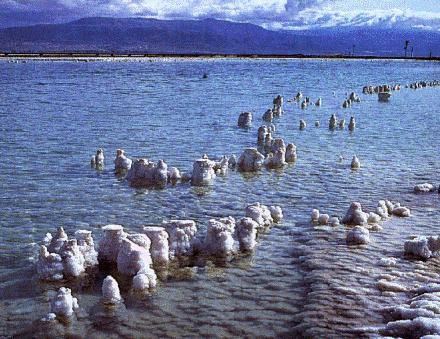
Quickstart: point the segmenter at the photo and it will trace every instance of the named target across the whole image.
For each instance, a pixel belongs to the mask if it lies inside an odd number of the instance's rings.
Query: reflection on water
[[[376,96],[361,95],[362,102],[347,110],[340,107],[347,92],[358,91],[366,84],[403,83],[440,78],[440,71],[436,63],[412,62],[297,60],[156,60],[152,62],[29,62],[25,64],[10,64],[0,60],[0,118],[0,147],[3,157],[0,167],[1,196],[0,201],[0,336],[71,335],[94,337],[139,336],[163,337],[184,336],[304,336],[339,337],[371,334],[370,328],[384,324],[379,308],[407,300],[407,293],[392,291],[392,283],[408,288],[439,279],[439,259],[417,262],[403,259],[403,240],[413,234],[437,234],[440,195],[415,195],[410,192],[414,184],[427,181],[438,183],[440,118],[436,109],[440,104],[439,89],[403,90],[394,94],[388,104],[379,103]],[[100,226],[110,223],[122,224],[130,231],[140,231],[145,224],[157,224],[168,218],[190,218],[196,220],[202,235],[210,218],[227,216],[242,217],[246,205],[255,201],[282,206],[285,220],[260,238],[256,253],[225,262],[209,259],[183,262],[158,273],[161,282],[153,293],[135,294],[130,290],[130,279],[104,268],[90,272],[82,279],[47,285],[36,280],[34,264],[39,243],[46,233],[62,225],[70,235],[79,228],[92,230],[95,238],[101,237]],[[124,148],[128,157],[146,157],[154,161],[164,159],[168,164],[190,172],[193,161],[205,153],[212,157],[228,154],[239,154],[245,147],[254,146],[260,118],[278,93],[291,98],[299,90],[313,99],[323,97],[323,106],[302,110],[294,103],[285,103],[285,114],[276,122],[277,134],[298,147],[298,162],[279,171],[265,171],[249,175],[231,171],[208,187],[196,188],[183,184],[155,190],[135,189],[113,175],[112,162],[116,148]],[[395,218],[383,224],[383,231],[371,233],[372,243],[362,247],[346,247],[345,228],[314,227],[307,222],[312,208],[319,208],[329,214],[343,216],[351,201],[360,201],[366,210],[372,210],[383,197],[396,200],[411,208],[413,216],[408,219]],[[68,286],[77,298],[83,314],[73,324],[52,326],[37,321],[49,311],[49,294],[62,285]],[[125,303],[112,311],[102,307],[99,300],[102,279],[110,273],[117,277]],[[332,113],[348,121],[353,114],[357,123],[356,131],[326,129]],[[102,172],[90,170],[90,157],[100,146],[106,153],[106,165]],[[254,125],[249,131],[236,128],[238,114],[243,111],[254,112]],[[379,266],[378,260],[385,257],[397,257],[396,267]],[[363,167],[354,173],[350,169],[350,160],[356,153]],[[299,119],[307,121],[307,129],[298,131]],[[314,128],[314,120],[320,120],[321,128]],[[210,73],[208,79],[200,79],[204,72]]]

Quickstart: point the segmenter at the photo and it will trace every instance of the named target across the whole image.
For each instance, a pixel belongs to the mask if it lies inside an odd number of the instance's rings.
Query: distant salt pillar
[[[359,169],[361,166],[361,164],[359,160],[356,155],[354,155],[351,163],[351,168],[354,170]]]
[[[252,123],[252,113],[250,112],[244,112],[240,114],[238,121],[238,126],[242,128],[246,128],[251,127]]]
[[[348,128],[349,128],[349,131],[354,131],[356,126],[356,122],[354,117],[351,117],[350,120]]]

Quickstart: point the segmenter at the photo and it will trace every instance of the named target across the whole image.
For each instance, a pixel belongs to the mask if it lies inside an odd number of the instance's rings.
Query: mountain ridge
[[[311,54],[358,54],[386,56],[402,56],[404,52],[403,48],[405,40],[409,40],[408,57],[414,47],[414,56],[440,55],[440,32],[417,30],[376,29],[371,27],[327,28],[298,31],[272,31],[256,25],[215,19],[191,20],[165,20],[141,18],[88,17],[61,24],[41,24],[0,29],[0,52],[102,52],[109,53],[136,52],[148,54],[185,54],[189,53],[204,54]]]

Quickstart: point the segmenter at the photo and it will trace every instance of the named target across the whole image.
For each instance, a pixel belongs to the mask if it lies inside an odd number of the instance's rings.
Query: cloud
[[[33,0],[0,0],[0,26],[21,25],[36,23],[58,23],[89,16],[136,17],[152,17],[160,19],[190,19],[213,18],[254,23],[270,29],[300,29],[342,26],[354,26],[401,27],[415,29],[440,29],[440,11],[428,11],[426,6],[421,10],[414,10],[421,1],[417,0],[417,6],[409,6],[412,0],[384,0],[376,6],[376,1],[368,0],[359,1],[351,0],[188,0]],[[427,5],[432,0],[423,0]],[[430,8],[436,8],[434,3]]]

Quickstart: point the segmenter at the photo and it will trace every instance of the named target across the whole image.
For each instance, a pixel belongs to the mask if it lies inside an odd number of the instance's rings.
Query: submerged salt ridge
[[[422,263],[403,259],[403,241],[413,235],[436,235],[438,194],[421,195],[412,193],[414,184],[426,182],[438,183],[435,133],[439,118],[431,111],[438,103],[438,92],[428,88],[394,95],[388,104],[378,104],[377,97],[361,96],[361,103],[343,110],[340,106],[346,91],[360,91],[364,83],[406,83],[419,79],[439,78],[436,68],[427,63],[330,62],[272,61],[171,62],[151,65],[99,63],[73,65],[69,63],[10,65],[2,79],[8,86],[7,98],[0,103],[7,125],[15,128],[2,130],[2,145],[6,157],[15,158],[19,164],[15,176],[0,170],[8,198],[2,202],[7,214],[0,216],[4,230],[0,239],[11,255],[0,259],[9,274],[1,279],[2,301],[9,319],[3,331],[17,334],[17,328],[48,312],[48,302],[41,299],[39,288],[25,280],[22,273],[35,265],[26,263],[27,257],[38,252],[29,244],[39,242],[43,235],[61,222],[69,235],[81,227],[97,232],[99,224],[122,223],[130,232],[139,232],[143,223],[156,224],[164,218],[192,218],[205,225],[209,219],[231,215],[238,218],[249,201],[263,201],[281,205],[286,216],[283,226],[264,236],[254,256],[229,263],[225,269],[208,265],[171,273],[152,298],[124,298],[125,308],[119,309],[112,328],[121,335],[148,332],[158,336],[187,335],[268,335],[292,334],[348,336],[358,332],[369,334],[368,326],[381,326],[385,323],[379,310],[388,306],[406,304],[412,297],[410,288],[438,279],[437,258]],[[111,162],[114,150],[121,147],[132,157],[162,158],[178,168],[189,169],[194,160],[203,155],[241,154],[245,147],[255,147],[258,121],[278,93],[294,95],[299,89],[310,98],[322,97],[322,107],[309,106],[306,110],[285,104],[285,113],[276,123],[276,133],[297,147],[298,161],[280,171],[264,171],[254,176],[230,171],[227,177],[218,177],[208,188],[190,188],[189,184],[158,191],[134,190],[113,177],[113,167],[96,174],[87,168],[88,156],[99,146],[111,151],[105,159]],[[395,199],[411,209],[412,216],[409,220],[393,219],[384,225],[382,232],[371,234],[372,241],[365,249],[347,248],[345,227],[312,227],[308,220],[312,207],[331,215],[343,216],[351,201],[360,201],[366,211],[374,211],[378,199]],[[325,128],[298,130],[298,120],[321,121],[323,128],[333,112],[347,122],[352,114],[356,116],[356,132],[351,134]],[[100,301],[101,287],[72,286],[72,294],[87,312]],[[105,328],[98,312],[65,331],[73,333],[87,329],[92,336],[103,335],[98,328]],[[252,109],[254,114],[254,127],[249,131],[237,131],[237,114]],[[363,165],[357,172],[350,171],[350,161],[355,153]],[[200,67],[211,67],[208,80],[198,79]],[[86,90],[81,98],[72,94],[77,85]],[[72,113],[86,123],[71,126]],[[36,91],[13,91],[24,84]],[[23,229],[23,236],[16,240],[12,233]],[[170,134],[170,122],[179,117]],[[154,85],[147,82],[153,73],[155,77]],[[26,196],[20,196],[25,185],[28,189]],[[16,293],[17,286],[22,286],[19,299]],[[395,291],[397,284],[406,293]],[[15,208],[13,198],[22,203]],[[264,320],[259,327],[254,319]],[[52,84],[58,85],[56,97]]]

